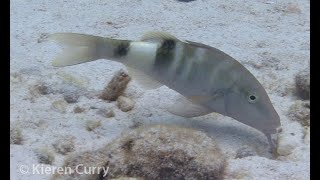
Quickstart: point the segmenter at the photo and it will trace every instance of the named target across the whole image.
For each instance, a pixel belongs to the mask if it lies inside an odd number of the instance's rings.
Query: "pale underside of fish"
[[[245,67],[232,57],[217,49],[204,44],[188,41],[181,40],[172,35],[162,32],[148,32],[138,41],[114,39],[103,37],[72,33],[57,33],[49,36],[49,40],[53,40],[66,46],[65,50],[53,62],[53,66],[68,66],[100,59],[107,59],[120,62],[127,66],[131,76],[146,88],[156,88],[162,85],[165,85],[181,94],[185,97],[178,100],[173,106],[168,108],[168,111],[176,115],[189,118],[193,117],[202,116],[214,112],[230,117],[254,128],[265,134],[274,153],[276,148],[274,137],[280,125],[280,119],[271,102],[264,88],[259,82]]]

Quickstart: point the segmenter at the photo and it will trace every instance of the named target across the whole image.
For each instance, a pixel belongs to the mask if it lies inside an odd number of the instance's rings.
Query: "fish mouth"
[[[280,120],[278,121],[276,121],[270,125],[270,124],[266,126],[262,129],[262,132],[266,134],[273,134],[281,132],[282,128],[281,127]],[[270,128],[265,128],[265,127],[269,127]]]
[[[262,131],[265,133],[274,134],[279,132],[281,128],[281,125],[280,118],[277,112],[273,109],[273,113],[272,113],[271,117],[269,117],[270,122],[269,120],[268,123],[269,121],[268,125],[266,125],[264,130]]]

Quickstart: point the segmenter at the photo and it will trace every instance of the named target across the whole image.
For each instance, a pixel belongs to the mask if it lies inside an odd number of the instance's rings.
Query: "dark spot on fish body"
[[[114,56],[117,57],[121,57],[127,55],[129,50],[130,42],[129,42],[125,41],[127,42],[122,42],[117,46],[116,47],[114,50]]]
[[[175,41],[170,39],[171,40],[164,40],[162,44],[161,49],[164,53],[168,53],[174,49],[176,44],[176,43]]]
[[[169,40],[164,40],[161,45],[157,50],[156,54],[156,58],[154,64],[154,69],[159,70],[161,70],[168,69],[174,58],[174,50],[176,46],[176,42],[173,40],[171,39],[167,39]]]

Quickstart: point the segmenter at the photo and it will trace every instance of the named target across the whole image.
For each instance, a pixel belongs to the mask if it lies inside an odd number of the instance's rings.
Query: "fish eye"
[[[256,102],[258,98],[257,95],[252,94],[248,96],[248,99],[249,103],[255,103]]]

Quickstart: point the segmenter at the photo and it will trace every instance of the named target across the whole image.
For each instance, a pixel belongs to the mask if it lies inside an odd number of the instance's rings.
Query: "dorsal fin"
[[[153,40],[161,40],[165,39],[167,40],[169,39],[177,41],[182,41],[180,40],[174,36],[168,33],[159,31],[148,31],[150,32],[146,32],[141,38],[142,41]]]
[[[208,49],[212,49],[214,48],[210,46],[205,44],[191,41],[187,40],[186,39],[186,43],[196,46]],[[216,49],[215,47],[214,49]]]

